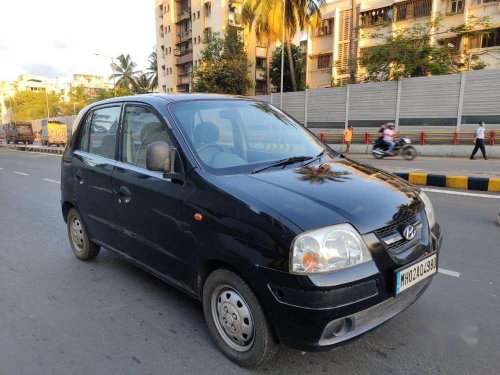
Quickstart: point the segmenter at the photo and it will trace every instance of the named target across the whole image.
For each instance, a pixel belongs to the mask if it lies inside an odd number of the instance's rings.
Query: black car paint
[[[196,298],[200,298],[204,278],[211,269],[222,266],[233,269],[249,283],[266,311],[279,341],[291,347],[308,350],[321,350],[320,336],[327,323],[337,318],[365,309],[393,297],[393,271],[402,265],[439,251],[441,236],[438,224],[431,231],[425,219],[422,239],[398,258],[389,254],[373,231],[384,226],[404,210],[422,211],[423,205],[418,196],[418,189],[393,175],[329,152],[314,164],[327,163],[333,173],[322,180],[309,176],[300,163],[281,169],[272,169],[256,174],[240,174],[221,176],[207,173],[199,164],[168,111],[168,104],[175,101],[204,100],[206,95],[186,95],[166,96],[146,95],[137,97],[111,99],[103,103],[140,103],[150,107],[165,120],[172,134],[184,172],[183,182],[165,179],[160,174],[109,160],[100,164],[92,156],[75,154],[75,144],[79,131],[78,127],[63,154],[61,184],[63,216],[71,205],[85,212],[87,205],[80,202],[79,183],[75,170],[97,168],[105,171],[106,186],[102,191],[96,188],[103,182],[91,177],[89,181],[96,191],[107,195],[113,207],[104,206],[106,211],[92,216],[105,215],[107,233],[94,229],[96,219],[84,212],[82,219],[96,242],[121,254],[137,265],[180,288]],[[313,275],[297,275],[289,272],[290,245],[296,236],[308,230],[346,222],[351,224],[359,231],[372,254],[374,262],[330,273]],[[122,185],[130,190],[132,207],[124,209],[118,202]],[[75,124],[81,123],[82,115],[102,102],[81,111]],[[192,219],[197,212],[203,216],[202,222]],[[146,193],[151,188],[155,193]],[[100,202],[89,198],[92,203]]]

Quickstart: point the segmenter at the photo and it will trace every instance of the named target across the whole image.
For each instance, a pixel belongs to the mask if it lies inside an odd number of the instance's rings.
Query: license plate
[[[437,272],[437,254],[435,254],[426,258],[421,261],[403,269],[396,271],[396,287],[395,293],[396,295],[400,293],[421,281],[433,275]]]

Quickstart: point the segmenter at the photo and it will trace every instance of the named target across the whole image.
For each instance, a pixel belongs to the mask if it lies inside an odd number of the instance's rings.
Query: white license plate
[[[428,257],[419,262],[412,265],[404,269],[400,270],[396,272],[396,295],[407,289],[430,276],[434,275],[437,271],[437,254]]]

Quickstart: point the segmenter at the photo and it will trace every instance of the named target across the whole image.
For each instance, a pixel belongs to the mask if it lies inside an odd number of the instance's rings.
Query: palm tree
[[[117,57],[118,64],[113,62],[113,68],[115,72],[114,77],[117,78],[116,82],[116,86],[125,88],[129,88],[133,87],[134,77],[138,71],[135,71],[137,64],[133,62],[129,54],[126,55],[122,54]]]
[[[316,27],[321,19],[321,14],[320,7],[326,3],[326,0],[247,0],[243,8],[243,18],[245,23],[250,26],[255,24],[257,37],[264,36],[268,39],[268,44],[279,40],[286,45],[288,59],[291,72],[295,72],[290,40],[293,35],[298,31],[302,30],[309,24]],[[297,84],[295,74],[291,74],[291,80],[293,92],[297,90]],[[282,29],[283,17],[285,18],[285,41],[281,40],[283,31]],[[285,14],[283,14],[283,1],[285,1]]]
[[[148,71],[152,78],[151,82],[151,86],[153,90],[157,88],[158,86],[158,71],[157,56],[157,52],[153,51],[150,55],[148,59],[149,63]]]
[[[143,94],[152,92],[154,90],[155,86],[152,85],[153,80],[153,76],[149,73],[140,72],[136,77],[135,76],[132,82],[132,86],[134,93],[139,94]]]

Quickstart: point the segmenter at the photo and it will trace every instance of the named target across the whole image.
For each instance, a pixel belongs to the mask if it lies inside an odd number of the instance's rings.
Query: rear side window
[[[160,141],[165,142],[172,146],[172,142],[165,125],[151,110],[146,107],[131,105],[127,105],[125,111],[123,126],[123,150],[122,161],[142,168],[146,168],[146,155],[148,146],[155,141]]]
[[[89,135],[90,129],[90,125],[92,117],[92,113],[91,113],[89,114],[88,114],[82,127],[80,140],[79,144],[78,149],[83,151],[88,152]]]
[[[115,155],[116,136],[121,109],[121,107],[118,106],[114,107],[108,107],[94,110],[92,116],[90,127],[90,131],[88,147],[88,152],[97,155],[113,159]]]

